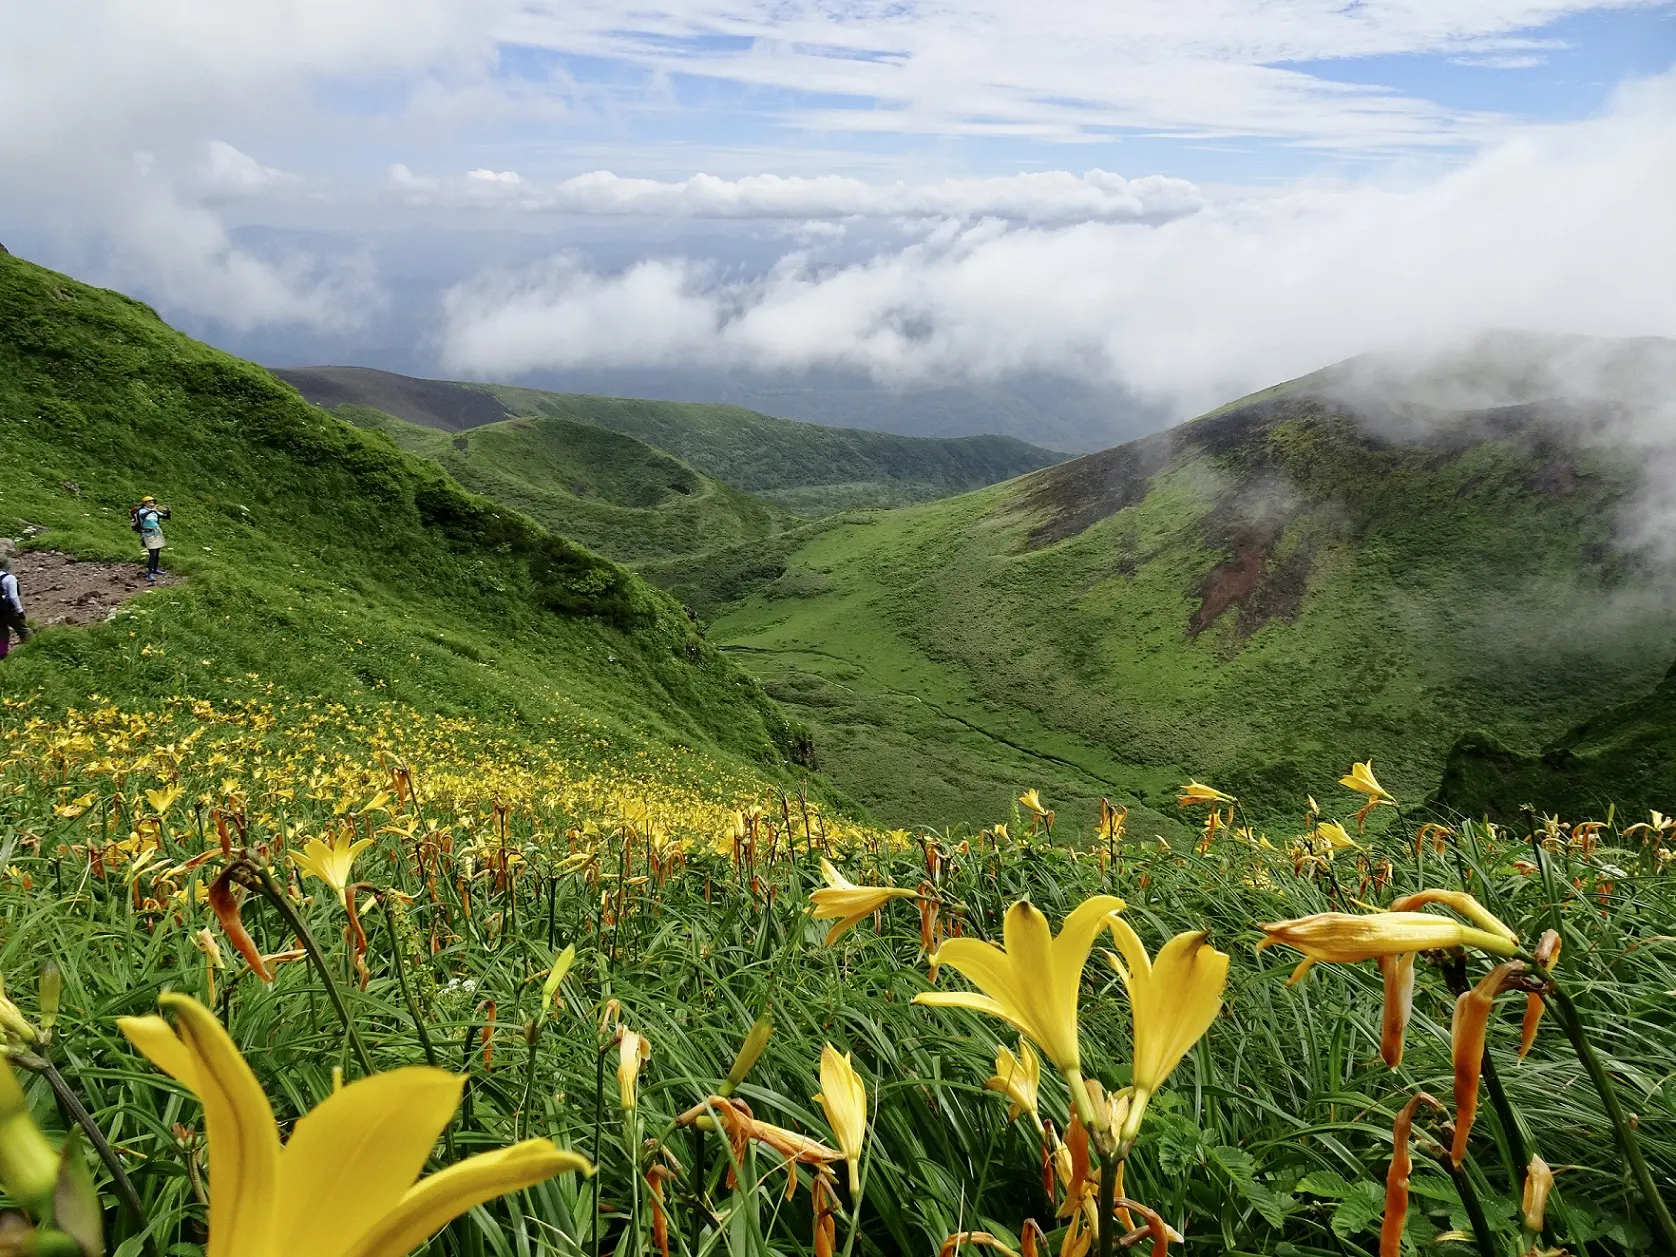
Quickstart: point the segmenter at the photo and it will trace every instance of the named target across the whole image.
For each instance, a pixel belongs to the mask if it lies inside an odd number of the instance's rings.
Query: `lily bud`
[[[571,944],[556,956],[542,989],[542,1019],[546,1017],[561,984],[575,960],[575,947]]]
[[[1518,1060],[1523,1061],[1533,1045],[1546,1005],[1541,993],[1533,991],[1527,994],[1523,1019]],[[1562,944],[1561,936],[1555,930],[1548,930],[1542,935],[1533,956],[1543,968],[1551,970],[1558,959]]]
[[[50,1035],[55,1026],[61,1004],[62,986],[62,973],[54,962],[48,961],[41,970],[39,982],[39,1022],[42,1033]]]
[[[719,1093],[725,1097],[734,1093],[757,1062],[773,1031],[771,1023],[765,1018],[759,1018],[752,1026],[740,1048]]]
[[[1362,915],[1331,912],[1260,926],[1267,936],[1257,948],[1279,945],[1291,946],[1315,962],[1351,963],[1385,956],[1456,947],[1474,947],[1493,954],[1507,956],[1515,954],[1517,942],[1501,934],[1466,926],[1451,918],[1423,912],[1395,911]]]
[[[629,1029],[623,1028],[618,1031],[618,1046],[619,1062],[617,1070],[621,1108],[626,1111],[634,1110],[637,1106],[637,1081],[642,1065],[652,1054],[651,1046],[646,1039]]]
[[[8,1062],[0,1055],[0,1186],[38,1217],[50,1216],[52,1199],[58,1181],[59,1159],[35,1123],[26,1098]]]

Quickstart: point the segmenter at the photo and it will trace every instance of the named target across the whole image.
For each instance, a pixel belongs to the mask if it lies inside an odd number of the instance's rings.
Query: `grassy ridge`
[[[344,405],[335,412],[349,421],[386,432],[404,449],[434,459],[465,486],[526,513],[552,531],[625,563],[704,553],[717,547],[766,539],[794,520],[785,512],[702,473],[646,442],[583,422],[555,417],[510,420],[447,434],[362,407]]]
[[[1009,437],[914,438],[860,429],[836,428],[775,418],[736,406],[663,402],[563,394],[505,386],[487,386],[514,414],[572,419],[638,438],[675,455],[707,474],[803,515],[827,514],[853,507],[894,506],[935,499],[1003,480],[1058,462],[1063,456]]]
[[[829,773],[883,817],[899,821],[993,813],[1020,784],[1048,784],[1062,800],[1110,794],[1165,812],[1170,789],[1193,773],[1207,774],[1262,815],[1296,814],[1323,774],[1371,754],[1409,796],[1430,792],[1458,735],[1481,728],[1514,745],[1542,745],[1588,714],[1646,689],[1670,664],[1674,625],[1668,605],[1641,595],[1635,565],[1614,546],[1613,519],[1636,480],[1633,467],[1564,443],[1525,410],[1465,417],[1431,439],[1375,436],[1341,405],[1286,392],[1182,428],[973,494],[830,528],[790,558],[786,575],[729,610],[713,634],[815,727]]]
[[[262,370],[180,336],[140,304],[9,257],[0,257],[0,408],[7,418],[0,446],[0,531],[46,528],[38,543],[90,557],[123,559],[138,555],[125,508],[148,491],[175,507],[166,562],[189,577],[186,585],[146,596],[127,618],[86,630],[51,630],[7,661],[0,681],[11,695],[38,690],[54,705],[82,704],[90,692],[146,700],[162,694],[237,695],[272,685],[286,693],[392,697],[427,710],[467,712],[501,720],[564,715],[601,722],[627,741],[683,742],[771,764],[790,731],[759,690],[696,635],[678,604],[612,562],[544,531],[514,511],[465,492],[439,468],[309,406]]]

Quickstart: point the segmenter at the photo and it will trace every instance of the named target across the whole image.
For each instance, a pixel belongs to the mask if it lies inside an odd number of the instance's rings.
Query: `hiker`
[[[146,557],[146,576],[148,584],[155,584],[159,570],[160,554],[166,543],[160,522],[171,517],[170,507],[158,505],[154,496],[145,496],[139,505],[131,510],[132,528],[140,534]]]
[[[11,568],[10,559],[0,554],[0,658],[4,658],[9,653],[11,632],[16,631],[20,642],[26,642],[30,637],[17,579]]]

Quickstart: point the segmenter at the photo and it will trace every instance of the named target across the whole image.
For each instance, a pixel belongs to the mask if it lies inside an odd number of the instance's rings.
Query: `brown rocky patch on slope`
[[[59,625],[85,625],[103,621],[121,604],[148,591],[143,565],[136,563],[110,563],[83,561],[57,551],[12,551],[9,556],[31,628],[41,628]],[[183,578],[166,570],[160,574],[156,588],[181,583]]]

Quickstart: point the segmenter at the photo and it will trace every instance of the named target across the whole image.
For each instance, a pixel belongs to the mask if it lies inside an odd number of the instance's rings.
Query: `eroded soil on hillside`
[[[109,563],[82,561],[56,551],[21,551],[10,555],[11,566],[17,577],[28,620],[34,628],[61,624],[84,625],[104,621],[117,606],[148,590],[143,565],[136,563]],[[159,576],[157,587],[181,583],[182,578],[165,570]]]

